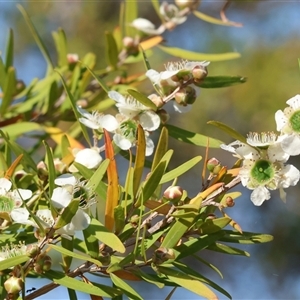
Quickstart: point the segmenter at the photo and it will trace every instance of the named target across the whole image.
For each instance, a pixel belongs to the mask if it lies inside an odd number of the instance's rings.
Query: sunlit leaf
[[[152,163],[151,170],[155,170],[154,169],[161,160],[163,156],[164,156],[168,149],[168,130],[166,127],[162,127],[162,128],[158,142],[156,148],[154,155],[153,161]]]
[[[240,54],[236,52],[232,52],[219,54],[209,54],[190,51],[179,48],[174,48],[158,45],[159,48],[166,53],[170,54],[170,55],[178,57],[184,59],[188,58],[189,60],[198,61],[204,60],[211,61],[221,61],[239,58]]]
[[[52,35],[55,43],[57,55],[58,55],[58,65],[61,66],[68,65],[67,54],[68,54],[67,47],[67,41],[65,33],[63,29],[59,28],[57,32],[52,32]]]
[[[273,240],[273,236],[272,236],[268,234],[264,234],[248,232],[243,232],[242,234],[237,232],[228,230],[223,231],[225,235],[221,238],[220,237],[220,241],[227,242],[245,244],[253,244],[269,242]]]
[[[3,95],[2,100],[0,103],[0,114],[3,116],[6,112],[9,107],[10,106],[13,99],[13,96],[16,90],[16,72],[14,67],[9,67],[6,75],[4,89],[3,88],[4,97]]]
[[[49,187],[49,194],[51,197],[54,189],[54,181],[56,177],[56,172],[54,164],[54,159],[53,155],[52,150],[44,140],[44,144],[46,151],[46,162],[49,175],[48,179]]]
[[[155,111],[157,110],[157,107],[149,98],[135,90],[129,89],[126,91],[137,100],[144,105],[149,108]]]
[[[167,124],[163,126],[166,126],[167,128],[170,136],[180,141],[198,146],[208,147],[207,146],[208,144],[210,148],[219,148],[222,143],[221,141],[213,138],[196,133],[174,126],[174,125]]]
[[[248,257],[251,255],[249,253],[243,250],[232,247],[224,244],[218,243],[214,243],[210,245],[205,249],[207,249],[218,252],[226,254],[235,255],[249,256]]]
[[[119,53],[116,42],[113,35],[109,32],[105,32],[106,42],[106,56],[107,64],[113,68],[114,70],[117,66],[118,60],[118,55]]]
[[[210,121],[206,123],[214,126],[220,129],[235,139],[238,140],[243,143],[246,143],[246,138],[242,135],[232,128],[221,122],[217,121]]]
[[[153,36],[155,37],[150,37],[150,38],[141,42],[140,45],[141,46],[143,50],[147,50],[153,48],[153,47],[158,45],[159,44],[163,41],[163,38],[160,36]]]
[[[125,13],[124,22],[125,36],[134,37],[137,32],[137,30],[129,25],[133,22],[131,21],[135,20],[138,17],[137,2],[136,0],[126,0],[125,3]]]
[[[62,214],[58,216],[58,217],[53,227],[55,228],[53,229],[58,229],[70,223],[72,219],[75,215],[77,211],[79,206],[80,200],[77,200],[73,199],[69,204],[68,206],[64,208]]]
[[[204,234],[208,234],[216,232],[220,230],[230,223],[231,219],[232,218],[226,217],[221,217],[223,218],[210,219],[206,220],[200,227],[199,229],[199,233]]]
[[[7,258],[1,261],[0,262],[0,269],[1,271],[18,265],[23,263],[29,260],[29,257],[26,255],[22,255],[18,256]]]
[[[9,35],[6,47],[6,60],[5,62],[6,72],[8,71],[9,67],[13,66],[14,56],[14,36],[13,31],[10,27]]]

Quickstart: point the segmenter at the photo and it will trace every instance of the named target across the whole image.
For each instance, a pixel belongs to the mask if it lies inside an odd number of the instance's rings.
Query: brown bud
[[[6,280],[4,284],[5,290],[6,290],[8,294],[16,295],[20,294],[19,293],[22,289],[24,285],[24,283],[21,278],[15,277],[16,276],[12,276]],[[12,299],[14,299],[13,297]]]
[[[235,204],[234,199],[232,197],[228,196],[225,200],[227,208],[228,207],[233,207]]]
[[[195,89],[189,86],[182,88],[175,94],[175,101],[180,105],[186,106],[186,105],[195,103],[196,97],[196,93]]]
[[[165,191],[163,195],[166,199],[176,203],[177,202],[180,200],[183,194],[183,189],[179,186],[169,186]]]
[[[201,82],[201,80],[202,80],[208,75],[208,71],[206,67],[200,65],[196,67],[192,70],[193,79],[194,77],[195,82]]]
[[[156,250],[155,251],[152,258],[154,264],[158,265],[161,264],[166,261],[170,259],[174,259],[175,258],[175,254],[173,250],[174,249],[170,249],[163,247],[161,247]]]

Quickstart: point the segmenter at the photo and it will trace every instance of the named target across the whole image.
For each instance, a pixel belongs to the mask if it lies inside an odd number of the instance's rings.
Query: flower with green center
[[[10,222],[12,221],[14,222],[18,222],[22,217],[23,216],[18,214],[18,212],[23,210],[24,209],[19,207],[23,204],[23,200],[28,200],[32,195],[32,191],[26,189],[22,189],[10,190],[12,186],[12,184],[8,179],[4,178],[0,178],[0,218],[4,219]]]
[[[252,134],[248,136],[247,142],[251,145],[244,144],[238,141],[234,142],[228,146],[224,145],[220,147],[235,154],[239,158],[243,159],[243,164],[239,173],[242,185],[253,191],[250,198],[253,203],[258,206],[262,204],[265,200],[269,200],[271,196],[269,190],[274,190],[279,189],[282,200],[285,201],[285,193],[282,189],[296,185],[300,177],[300,173],[298,169],[291,165],[283,165],[289,157],[281,148],[281,140],[276,138],[273,133]]]
[[[296,155],[300,154],[300,95],[297,95],[290,99],[286,102],[289,106],[284,109],[284,111],[278,110],[275,114],[275,118],[277,126],[277,130],[280,131],[283,136],[282,147],[284,151],[291,155]]]

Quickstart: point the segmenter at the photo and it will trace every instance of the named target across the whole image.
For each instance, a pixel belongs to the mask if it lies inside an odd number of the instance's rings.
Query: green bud
[[[16,276],[12,276],[6,280],[4,284],[5,290],[6,290],[8,294],[14,296],[14,295],[18,295],[19,293],[22,289],[24,285],[24,283],[21,278],[15,277]],[[9,299],[11,299],[10,297]],[[14,299],[13,297],[12,299]]]
[[[212,158],[207,161],[207,168],[210,172],[211,174],[216,175],[219,173],[222,167],[222,166],[219,161],[215,158]]]

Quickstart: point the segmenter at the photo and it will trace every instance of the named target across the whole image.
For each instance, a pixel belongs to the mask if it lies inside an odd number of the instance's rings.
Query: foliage
[[[119,297],[123,295],[133,299],[144,299],[130,285],[130,281],[145,281],[158,287],[173,286],[170,298],[177,287],[182,287],[208,299],[217,299],[214,289],[231,299],[229,293],[184,262],[186,257],[194,257],[220,274],[217,268],[200,256],[203,249],[223,254],[249,256],[247,252],[231,245],[263,243],[273,240],[270,235],[246,232],[224,210],[232,207],[241,193],[229,191],[240,183],[252,190],[251,200],[257,205],[270,198],[268,189],[282,189],[296,184],[299,179],[299,171],[285,163],[290,155],[297,155],[297,124],[289,128],[286,111],[277,111],[278,130],[283,134],[280,138],[270,133],[250,134],[247,139],[231,128],[220,122],[209,122],[238,141],[229,146],[222,145],[222,141],[169,124],[167,111],[163,108],[166,103],[172,101],[175,111],[182,112],[191,107],[197,97],[197,88],[219,88],[244,83],[246,78],[239,76],[208,76],[208,62],[190,62],[183,60],[167,65],[167,71],[157,72],[151,68],[151,48],[156,47],[167,53],[183,59],[218,61],[240,57],[238,53],[202,54],[161,45],[163,31],[172,29],[184,22],[190,13],[206,21],[220,25],[241,26],[227,20],[217,20],[196,11],[198,1],[187,1],[179,7],[153,0],[153,5],[163,23],[157,28],[149,21],[138,17],[136,2],[131,0],[121,4],[120,26],[105,34],[106,50],[104,57],[107,67],[95,71],[96,55],[88,52],[83,58],[68,53],[66,35],[62,29],[52,33],[57,53],[57,63],[53,62],[45,45],[25,10],[20,6],[20,10],[47,63],[47,72],[42,80],[35,79],[27,86],[17,77],[13,62],[14,44],[13,31],[9,32],[5,59],[0,59],[0,85],[2,92],[0,111],[1,140],[0,167],[1,268],[2,274],[2,298],[15,299],[21,291],[23,299],[33,299],[61,285],[68,289],[70,298],[77,298],[73,291],[82,291],[96,297]],[[169,135],[179,141],[204,147],[205,154],[202,183],[198,195],[191,195],[177,184],[177,180],[202,160],[198,155],[172,170],[168,167],[174,151],[168,147]],[[239,156],[236,164],[230,168],[222,166],[217,159],[208,157],[210,148],[218,148],[221,146]],[[51,278],[51,284],[25,295],[26,277],[41,277]],[[127,159],[128,166],[124,186],[119,183],[118,168],[115,158],[118,153]],[[127,76],[126,68],[133,63],[144,63],[146,73]],[[139,84],[150,78],[155,94],[147,96],[139,90]],[[88,273],[110,278],[111,286],[100,284],[89,278]],[[52,266],[51,255],[53,251],[62,255],[59,271]],[[159,138],[156,145],[150,138],[153,131],[159,131]],[[83,261],[79,266],[71,267],[72,258]],[[298,98],[288,100],[289,106],[295,108]],[[20,136],[30,138],[30,142],[20,142]],[[115,116],[103,113],[114,111],[117,106],[118,112]],[[152,162],[145,158],[153,154]],[[88,128],[93,130],[92,137]],[[81,231],[82,235],[74,234]]]

